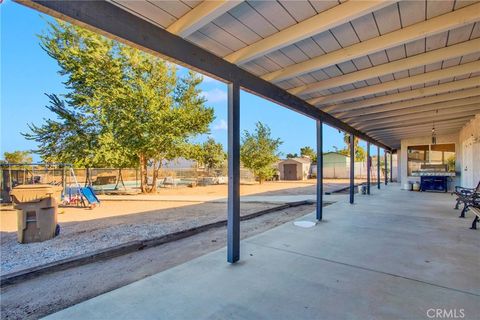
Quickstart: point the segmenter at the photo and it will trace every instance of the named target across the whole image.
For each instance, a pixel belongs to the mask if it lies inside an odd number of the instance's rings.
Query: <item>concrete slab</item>
[[[325,221],[312,228],[301,228],[289,223],[242,242],[241,261],[233,266],[225,262],[226,253],[223,249],[87,301],[47,317],[51,319],[305,319],[428,319],[430,309],[442,309],[464,315],[463,319],[478,319],[480,300],[480,281],[479,272],[480,258],[479,231],[468,230],[470,220],[457,219],[458,212],[453,210],[454,199],[447,194],[417,193],[399,190],[399,185],[391,185],[368,196],[357,196],[355,206],[342,201],[324,208]],[[314,219],[313,213],[302,219]]]

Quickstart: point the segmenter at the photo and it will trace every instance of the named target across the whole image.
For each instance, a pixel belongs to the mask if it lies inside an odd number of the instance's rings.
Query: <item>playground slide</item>
[[[100,204],[100,201],[95,194],[93,188],[91,187],[83,187],[85,188],[80,188],[80,191],[83,197],[88,201],[90,205],[93,205]]]

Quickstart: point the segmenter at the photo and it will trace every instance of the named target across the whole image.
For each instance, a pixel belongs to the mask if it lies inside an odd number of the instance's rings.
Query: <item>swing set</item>
[[[93,208],[101,203],[91,186],[81,187],[78,181],[73,168],[71,164],[57,163],[21,163],[17,164],[0,164],[1,172],[0,176],[1,180],[1,194],[0,201],[7,203],[11,202],[10,197],[10,191],[15,187],[22,184],[48,184],[62,186],[62,204],[66,206],[88,207]],[[60,171],[60,175],[55,175],[56,171]],[[59,176],[59,180],[55,179]]]

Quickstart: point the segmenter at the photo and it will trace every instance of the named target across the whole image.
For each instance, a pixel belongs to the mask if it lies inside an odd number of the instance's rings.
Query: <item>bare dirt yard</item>
[[[62,229],[59,236],[51,240],[39,243],[23,244],[18,243],[16,234],[17,224],[16,211],[11,207],[3,207],[0,216],[0,232],[1,265],[0,272],[3,275],[67,258],[73,257],[137,240],[145,240],[226,219],[226,205],[227,185],[213,185],[212,186],[189,188],[163,188],[155,195],[104,196],[101,206],[91,209],[71,207],[59,208],[58,221]],[[240,214],[245,215],[281,205],[278,201],[274,203],[269,201],[277,196],[300,195],[315,195],[315,180],[308,181],[276,182],[267,182],[263,184],[241,185],[241,195],[245,196],[250,195],[261,196],[262,201],[250,202],[242,202]],[[324,182],[326,192],[348,186],[348,180],[328,180]]]
[[[0,272],[3,275],[67,258],[73,257],[137,240],[145,240],[226,219],[226,205],[227,185],[213,185],[212,186],[189,188],[163,188],[155,195],[104,196],[101,206],[92,209],[69,207],[59,209],[58,221],[61,227],[61,232],[59,236],[51,240],[39,243],[23,244],[18,243],[16,234],[17,224],[16,211],[11,207],[3,207],[0,216],[0,232],[1,265]],[[254,202],[242,202],[240,214],[245,215],[278,206],[282,203],[268,201],[278,196],[301,195],[315,195],[315,179],[306,181],[271,182],[241,186],[241,196],[251,195],[260,196],[262,200]],[[326,192],[348,186],[348,180],[328,180],[324,182]]]

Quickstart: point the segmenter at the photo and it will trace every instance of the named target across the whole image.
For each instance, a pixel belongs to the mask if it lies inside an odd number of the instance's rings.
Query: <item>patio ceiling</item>
[[[112,0],[113,5],[174,34],[230,63],[287,91],[296,98],[291,101],[322,111],[334,117],[326,117],[326,122],[347,131],[351,127],[366,134],[357,134],[362,138],[372,137],[385,146],[398,149],[402,138],[430,134],[433,120],[438,133],[455,133],[480,110],[480,2],[456,0],[437,1],[433,0],[373,1],[185,1],[134,1]],[[40,6],[29,1],[19,1],[42,10],[43,6],[52,8],[47,2],[36,1]],[[305,114],[313,115],[313,111],[306,110]]]

